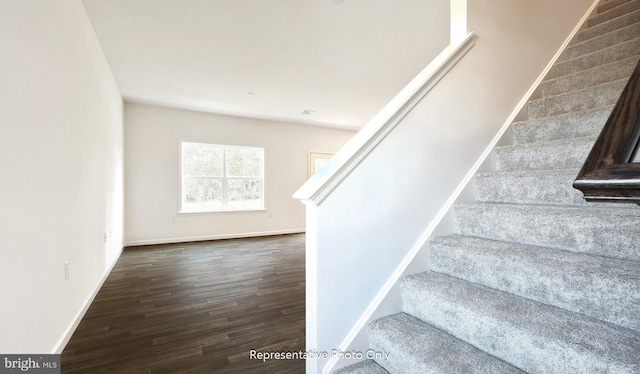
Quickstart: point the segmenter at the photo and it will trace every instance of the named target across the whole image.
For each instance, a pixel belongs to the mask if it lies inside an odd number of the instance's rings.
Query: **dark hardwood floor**
[[[258,238],[149,246],[126,249],[100,291],[62,354],[62,373],[134,373],[138,374],[177,373],[304,373],[304,360],[273,360],[265,362],[250,359],[248,351],[304,351],[305,315],[304,269],[304,234]]]

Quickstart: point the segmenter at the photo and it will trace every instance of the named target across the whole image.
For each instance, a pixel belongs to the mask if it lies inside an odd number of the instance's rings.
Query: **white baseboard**
[[[92,292],[86,300],[83,306],[74,317],[74,318],[62,336],[55,345],[52,350],[52,354],[61,354],[92,303],[97,294],[115,266],[123,251],[124,247],[122,247],[118,254],[109,267]]]
[[[130,241],[125,243],[125,247],[142,246],[146,245],[165,244],[189,242],[206,241],[212,240],[231,239],[255,237],[281,235],[303,233],[307,230],[303,229],[276,230],[270,231],[256,232],[225,234],[202,236],[155,239]]]
[[[595,0],[549,62],[542,72],[530,87],[489,144],[439,211],[398,266],[379,291],[338,347],[342,351],[349,351],[352,343],[371,319],[375,312],[421,250],[426,244],[437,227],[448,212],[452,209],[462,192],[468,185],[494,149],[504,134],[527,103],[539,85],[581,27],[598,4],[600,0]],[[339,356],[333,356],[325,365],[322,370],[323,374],[331,373],[334,369],[339,360]]]

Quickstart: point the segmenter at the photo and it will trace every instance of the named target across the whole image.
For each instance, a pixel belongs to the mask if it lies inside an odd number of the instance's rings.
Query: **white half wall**
[[[511,113],[525,95],[589,7],[592,0],[561,1],[543,0],[538,1],[478,0],[467,3],[468,30],[477,34],[475,45],[354,170],[317,206],[310,206],[309,228],[307,236],[307,273],[317,276],[316,282],[307,282],[307,307],[318,319],[314,321],[307,319],[308,348],[331,354],[332,349],[363,348],[349,343],[360,332],[357,328],[375,297],[428,228],[436,224],[447,202],[490,144]],[[336,360],[321,359],[307,366],[307,373],[329,372]],[[403,306],[396,294],[394,299],[386,312],[399,312]]]
[[[335,153],[355,132],[349,131],[220,115],[134,103],[125,103],[126,203],[126,245],[135,245],[300,232],[305,230],[305,215],[304,206],[290,196],[307,180],[307,158],[309,152]],[[178,214],[180,199],[179,192],[180,182],[179,145],[181,141],[260,147],[265,149],[265,210],[259,212]]]
[[[117,86],[80,0],[8,0],[0,2],[0,138],[0,166],[3,176],[0,186],[0,291],[2,295],[0,310],[0,353],[53,353],[62,349],[78,318],[121,252],[123,233],[123,149],[122,100]],[[65,280],[65,261],[70,263],[70,278]]]

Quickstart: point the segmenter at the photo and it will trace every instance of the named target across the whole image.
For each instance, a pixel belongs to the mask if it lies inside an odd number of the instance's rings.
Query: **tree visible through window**
[[[181,147],[182,171],[182,195],[181,212],[208,212],[232,210],[264,209],[263,189],[264,183],[264,148],[258,148],[182,142]]]

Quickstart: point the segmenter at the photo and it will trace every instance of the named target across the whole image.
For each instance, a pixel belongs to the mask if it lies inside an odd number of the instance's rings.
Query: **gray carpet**
[[[372,360],[364,360],[364,361],[357,363],[346,368],[334,371],[334,374],[388,374],[388,372],[374,361]]]
[[[640,56],[640,0],[603,0],[539,87],[540,97],[530,101],[528,107],[529,120],[512,124],[513,144],[496,148],[493,157],[495,170],[475,176],[476,202],[457,205],[454,210],[457,234],[433,239],[429,245],[429,271],[409,276],[400,281],[404,313],[383,317],[368,326],[371,349],[390,353],[389,360],[367,361],[338,370],[339,374],[409,373],[640,373],[640,209],[636,205],[587,203],[572,185]]]

